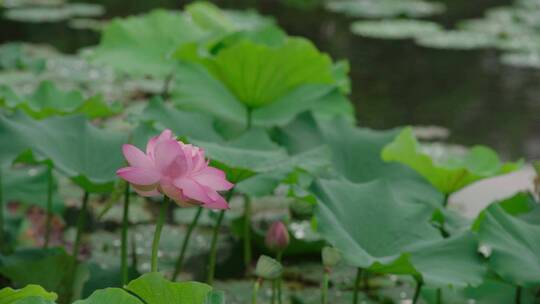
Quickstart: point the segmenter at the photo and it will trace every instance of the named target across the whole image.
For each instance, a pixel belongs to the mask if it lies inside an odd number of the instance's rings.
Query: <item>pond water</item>
[[[237,8],[254,7],[265,14],[274,16],[280,25],[291,34],[304,36],[314,41],[318,47],[335,57],[348,59],[351,65],[352,91],[351,98],[356,106],[359,125],[375,128],[389,128],[402,125],[434,125],[448,128],[451,132],[449,141],[461,144],[484,144],[492,146],[508,158],[523,157],[529,159],[540,158],[540,70],[510,67],[501,63],[496,50],[457,51],[429,49],[418,46],[407,40],[394,41],[362,38],[349,32],[349,25],[354,19],[327,11],[323,8],[305,10],[289,8],[276,0],[252,1],[214,1],[222,7]],[[96,44],[99,38],[97,33],[87,30],[75,30],[68,27],[66,22],[43,24],[29,24],[0,20],[0,42],[23,41],[51,44],[63,52],[74,52],[81,47]],[[447,0],[447,12],[431,19],[449,27],[459,20],[482,16],[487,8],[511,4],[509,0]],[[103,0],[91,2],[103,4],[108,12],[105,18],[145,12],[155,7],[180,8],[188,1]]]

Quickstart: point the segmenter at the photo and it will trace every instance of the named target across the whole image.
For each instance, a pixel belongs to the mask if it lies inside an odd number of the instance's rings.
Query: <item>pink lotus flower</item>
[[[146,197],[164,194],[181,205],[191,202],[200,203],[203,207],[213,209],[228,209],[227,201],[217,192],[231,189],[234,185],[226,180],[225,172],[209,166],[203,150],[190,144],[186,144],[176,140],[171,131],[167,129],[158,136],[151,138],[147,144],[146,154],[134,146],[127,144],[123,145],[123,153],[130,167],[121,168],[116,172],[118,176],[130,183],[139,194]]]
[[[288,230],[286,226],[283,222],[279,221],[275,221],[270,227],[266,234],[265,243],[267,247],[273,250],[277,251],[281,251],[287,248],[289,241],[289,235]]]

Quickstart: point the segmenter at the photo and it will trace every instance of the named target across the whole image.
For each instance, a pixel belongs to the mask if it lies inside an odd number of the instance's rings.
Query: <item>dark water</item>
[[[500,64],[497,51],[491,50],[463,51],[451,51],[422,48],[409,41],[389,41],[361,38],[350,33],[349,26],[352,19],[320,9],[305,10],[288,8],[276,0],[250,1],[229,0],[215,2],[222,7],[237,8],[253,7],[265,14],[274,16],[280,25],[291,34],[304,36],[314,41],[320,48],[338,59],[344,58],[350,60],[353,92],[351,98],[356,106],[359,125],[377,128],[387,128],[406,124],[443,126],[451,130],[450,141],[462,144],[485,144],[493,147],[509,158],[522,157],[529,159],[540,159],[540,70],[514,68]],[[71,29],[64,23],[32,25],[5,21],[0,21],[0,42],[18,40],[50,44],[65,52],[74,52],[80,47],[98,43],[98,35],[90,31]],[[447,0],[447,13],[432,19],[449,27],[459,20],[480,17],[487,8],[511,4],[509,0]],[[107,10],[107,18],[145,12],[155,7],[180,8],[190,1],[102,0],[93,2],[104,4]]]

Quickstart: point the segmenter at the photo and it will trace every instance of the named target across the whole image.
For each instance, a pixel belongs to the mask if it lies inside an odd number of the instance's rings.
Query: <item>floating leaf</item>
[[[416,37],[416,43],[422,46],[426,47],[442,49],[449,49],[466,50],[475,49],[490,48],[494,46],[497,41],[492,36],[482,33],[466,31],[441,31],[439,32],[426,34]]]
[[[526,68],[533,68],[537,69],[540,68],[540,53],[535,53],[532,52],[528,53],[508,53],[503,55],[502,60],[505,64],[517,67]]]
[[[197,41],[206,36],[205,32],[187,18],[177,12],[161,10],[156,10],[144,15],[114,20],[105,27],[100,43],[92,57],[95,61],[114,68],[122,72],[135,75],[150,75],[158,77],[164,77],[172,71],[173,65],[169,55],[182,44]]]
[[[7,287],[0,290],[0,304],[20,304],[24,303],[29,304],[33,303],[37,304],[44,303],[42,304],[52,303],[57,299],[57,295],[52,292],[48,292],[40,286],[36,285],[29,285],[21,289],[15,290]],[[32,302],[28,301],[24,302],[22,301],[29,298],[33,298]]]
[[[487,208],[483,213],[478,233],[480,242],[483,246],[488,246],[490,253],[488,257],[489,268],[507,282],[520,286],[527,287],[537,286],[540,282],[540,225],[529,223],[521,219],[514,217],[503,210],[501,206],[494,204]]]
[[[23,152],[30,150],[33,158],[39,161],[49,159],[53,162],[55,169],[69,177],[87,191],[94,192],[111,191],[116,178],[115,171],[123,165],[124,161],[121,152],[121,145],[127,141],[126,136],[119,134],[99,129],[88,123],[83,116],[66,116],[49,118],[39,121],[33,120],[21,112],[17,112],[12,117],[0,116],[0,142],[10,143],[7,149],[2,149],[0,160],[4,163],[9,163]]]
[[[435,157],[430,155],[423,151],[416,139],[411,128],[406,128],[398,135],[394,141],[384,148],[382,154],[382,158],[386,161],[394,161],[402,163],[414,169],[428,180],[440,191],[447,194],[452,193],[478,180],[510,172],[518,169],[522,166],[520,162],[514,163],[502,163],[496,153],[487,147],[479,146],[474,147],[464,155],[442,155]]]
[[[43,71],[45,67],[45,60],[31,56],[25,49],[23,44],[17,43],[9,43],[7,44],[0,45],[0,69],[7,69],[5,70],[18,69],[24,70],[28,69],[32,71],[39,72]]]
[[[379,0],[375,1],[371,0],[335,0],[327,2],[326,7],[331,11],[345,14],[354,17],[377,18],[405,16],[410,17],[425,17],[441,13],[445,10],[445,6],[441,3],[416,0],[402,0],[398,1],[392,0]]]
[[[404,39],[421,37],[425,35],[439,33],[442,29],[438,24],[427,21],[400,19],[394,20],[368,21],[360,21],[354,22],[351,26],[351,31],[355,34],[362,36],[373,38],[388,39]]]
[[[97,17],[104,14],[104,8],[98,4],[82,3],[69,3],[57,7],[51,6],[33,6],[8,9],[4,16],[8,19],[16,21],[25,22],[41,23],[46,22],[57,22],[76,17]]]

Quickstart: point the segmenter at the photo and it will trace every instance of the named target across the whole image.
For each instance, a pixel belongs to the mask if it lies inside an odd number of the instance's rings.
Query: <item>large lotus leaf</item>
[[[31,95],[23,97],[18,96],[8,87],[4,86],[0,88],[0,104],[10,108],[19,108],[23,110],[32,117],[39,119],[55,115],[63,115],[75,113],[80,113],[92,118],[107,117],[119,113],[121,109],[121,105],[117,103],[113,105],[107,104],[100,95],[93,96],[85,100],[79,91],[61,91],[51,81],[44,81],[39,86]]]
[[[318,230],[330,243],[341,251],[348,264],[357,267],[367,268],[374,272],[412,275],[431,285],[438,286],[452,285],[463,286],[470,284],[476,285],[482,282],[484,269],[476,252],[477,243],[472,234],[468,233],[444,239],[434,227],[430,225],[431,209],[427,206],[406,202],[407,198],[401,197],[387,182],[379,180],[361,184],[355,184],[347,181],[327,180],[319,180],[314,191],[321,200],[315,209]]]
[[[209,116],[199,113],[188,112],[179,110],[171,106],[166,105],[160,98],[153,98],[143,112],[140,119],[144,121],[153,121],[159,124],[163,127],[170,128],[178,137],[185,137],[189,139],[194,139],[205,140],[213,142],[219,142],[223,140],[221,138],[214,128],[214,120]]]
[[[48,292],[40,286],[36,285],[28,285],[21,289],[17,290],[7,287],[0,290],[0,304],[22,304],[24,299],[32,298],[35,299],[31,302],[26,301],[25,303],[29,304],[33,303],[37,304],[42,303],[52,303],[57,299],[57,295],[52,292]],[[40,303],[37,299],[42,300]]]
[[[271,47],[255,43],[248,40],[240,42],[221,51],[206,64],[215,77],[221,80],[241,102],[251,108],[258,108],[273,102],[298,86],[306,84],[333,84],[335,81],[332,74],[332,61],[327,55],[319,52],[311,42],[300,38],[290,38],[280,47]]]
[[[38,72],[43,70],[45,67],[45,60],[38,58],[30,56],[24,47],[24,45],[19,43],[8,43],[6,44],[0,45],[0,69],[7,69],[12,70],[16,69],[25,70],[27,69]]]
[[[62,3],[62,5],[56,6],[48,6],[36,5],[24,7],[13,8],[6,11],[5,16],[7,18],[15,21],[36,23],[51,22],[57,22],[68,19],[78,17],[96,17],[104,14],[104,9],[100,4],[82,3]]]
[[[346,121],[342,120],[335,120],[329,123],[319,123],[326,144],[332,149],[333,166],[340,175],[353,182],[365,182],[377,179],[383,179],[392,184],[392,188],[408,201],[424,204],[437,208],[442,205],[443,196],[421,176],[409,168],[400,164],[384,162],[380,156],[382,148],[394,139],[399,130],[378,131],[365,128],[356,128]]]
[[[474,146],[466,155],[455,155],[447,154],[436,157],[430,155],[424,152],[414,136],[412,128],[406,128],[396,137],[394,141],[384,148],[382,154],[382,158],[386,161],[393,161],[402,163],[414,169],[428,180],[440,191],[447,194],[452,193],[478,180],[513,171],[521,167],[521,163],[502,163],[496,153],[492,150],[486,147],[480,146]]]
[[[144,304],[141,300],[122,289],[118,288],[107,288],[105,289],[98,290],[91,294],[87,299],[74,302],[73,304],[102,304],[106,303],[123,304]]]
[[[127,290],[135,294],[142,299],[148,304],[167,304],[171,303],[186,304],[203,304],[208,295],[211,291],[212,287],[203,283],[193,282],[185,282],[179,283],[175,282],[171,282],[165,279],[161,273],[147,273],[139,278],[130,282],[127,286]]]
[[[74,295],[78,297],[80,295],[84,283],[88,277],[88,270],[85,264],[79,264],[74,278],[72,278],[70,269],[73,269],[73,257],[69,255],[61,248],[44,250],[38,249],[27,249],[18,251],[11,255],[7,256],[0,256],[0,274],[8,278],[17,286],[25,286],[29,284],[37,284],[48,290],[56,292],[60,298],[65,300],[67,294],[69,294],[70,285],[73,284],[74,290]]]
[[[0,186],[2,189],[3,200],[7,202],[12,201],[20,202],[26,205],[34,205],[46,209],[47,207],[47,196],[49,184],[49,176],[47,168],[32,168],[7,169],[2,171],[2,183]],[[53,211],[57,213],[61,213],[65,207],[62,199],[59,195],[56,179],[53,178],[53,190],[52,195]]]
[[[197,41],[205,37],[205,31],[200,28],[189,19],[177,12],[161,10],[156,10],[144,15],[114,20],[105,27],[100,43],[92,57],[96,61],[125,73],[137,75],[150,75],[160,77],[167,75],[172,71],[173,63],[170,59],[170,53],[184,43]]]
[[[494,204],[487,208],[483,213],[483,217],[481,221],[478,233],[481,244],[488,247],[491,253],[488,255],[490,269],[506,281],[519,286],[532,287],[540,284],[540,225],[536,224],[532,224],[506,213],[501,206]]]
[[[48,159],[52,161],[56,169],[71,178],[88,192],[105,192],[112,189],[113,183],[116,179],[115,171],[123,165],[124,161],[121,152],[121,145],[127,141],[126,136],[119,134],[99,129],[90,124],[82,115],[55,117],[39,121],[33,120],[21,112],[17,112],[12,117],[0,116],[0,142],[9,144],[0,154],[2,163],[10,162],[24,151],[31,150],[33,158],[39,161]]]

